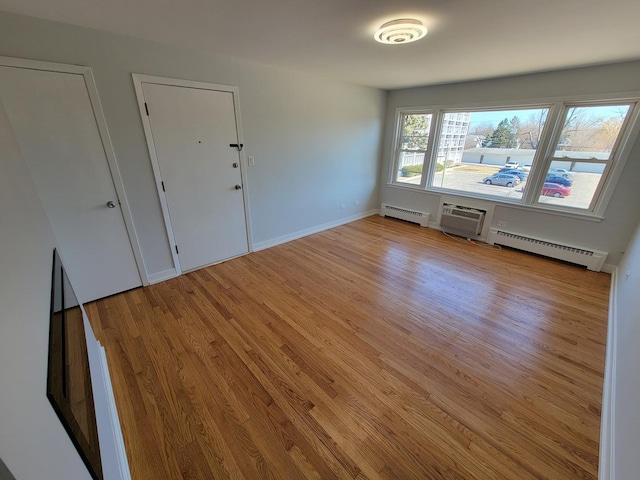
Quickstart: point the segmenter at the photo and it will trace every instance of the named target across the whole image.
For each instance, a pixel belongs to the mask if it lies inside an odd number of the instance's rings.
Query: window
[[[585,210],[592,210],[600,192],[613,164],[614,149],[618,144],[623,127],[631,110],[631,104],[610,105],[567,106],[562,115],[563,127],[555,143],[554,151],[548,162],[545,181],[563,186],[565,190],[561,195],[555,190],[552,196],[543,188],[537,202]]]
[[[575,213],[601,214],[604,208],[602,199],[611,188],[612,173],[620,162],[622,141],[630,128],[632,114],[636,109],[636,101],[603,103],[590,102],[570,103],[558,102],[539,106],[472,109],[435,109],[428,111],[400,111],[393,181],[406,187],[458,194]]]
[[[401,115],[401,131],[398,141],[398,152],[396,166],[395,181],[405,184],[416,185],[421,185],[423,176],[423,169],[429,144],[432,117],[431,113],[406,113]]]
[[[443,111],[437,150],[436,171],[428,183],[431,187],[481,195],[521,199],[528,175],[524,170],[515,170],[521,165],[531,165],[545,124],[549,109],[545,108],[510,110],[490,110],[455,112]],[[453,123],[460,123],[459,132],[455,135],[445,134]],[[513,169],[507,168],[512,161]],[[503,168],[509,172],[501,172]]]

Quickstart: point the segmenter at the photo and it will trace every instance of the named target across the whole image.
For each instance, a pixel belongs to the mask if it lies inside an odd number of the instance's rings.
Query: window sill
[[[581,212],[555,209],[539,205],[526,205],[494,197],[474,195],[467,195],[463,192],[437,189],[422,189],[419,185],[413,186],[402,185],[397,183],[388,182],[387,186],[397,189],[435,196],[441,196],[465,198],[469,198],[478,201],[483,201],[490,202],[498,206],[522,210],[549,215],[559,216],[594,222],[601,222],[606,217],[590,212]]]

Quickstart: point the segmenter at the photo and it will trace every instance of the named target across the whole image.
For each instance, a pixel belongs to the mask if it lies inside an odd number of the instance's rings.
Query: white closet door
[[[84,302],[107,296],[142,285],[108,165],[106,156],[83,75],[3,66],[0,69],[0,96],[45,210],[79,299]],[[108,208],[108,202],[113,202],[113,208]]]
[[[176,243],[181,269],[187,271],[249,252],[239,153],[237,149],[229,146],[238,142],[233,92],[229,92],[149,83],[142,83],[144,98],[148,108],[152,138],[161,178],[164,186],[171,227]]]

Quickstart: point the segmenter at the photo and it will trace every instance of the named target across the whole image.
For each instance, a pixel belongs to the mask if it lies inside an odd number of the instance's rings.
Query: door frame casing
[[[161,206],[167,236],[177,276],[183,273],[178,255],[174,248],[176,242],[170,218],[166,195],[162,187],[162,180],[149,117],[146,112],[146,105],[143,88],[144,83],[231,93],[233,100],[235,119],[235,127],[239,144],[243,144],[243,137],[239,101],[239,88],[234,86],[218,84],[132,73],[132,77],[141,118],[143,125],[148,150],[150,157],[159,199]],[[249,253],[253,251],[251,230],[249,201],[247,192],[248,186],[246,175],[246,160],[243,148],[239,152],[243,202],[245,217],[245,226]]]
[[[137,269],[143,286],[149,285],[149,278],[144,261],[140,244],[133,219],[111,139],[91,67],[87,66],[65,64],[11,57],[0,56],[0,67],[11,67],[60,73],[82,75],[86,87],[101,142],[107,161],[108,168],[119,204],[129,242],[136,264]]]

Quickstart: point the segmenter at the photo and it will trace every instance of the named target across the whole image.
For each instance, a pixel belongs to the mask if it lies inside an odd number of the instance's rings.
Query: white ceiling
[[[493,77],[634,59],[640,59],[640,0],[271,0],[0,0],[0,10],[43,18],[118,33],[318,74],[328,78],[388,89]],[[379,44],[372,39],[375,31],[383,22],[402,17],[418,18],[430,29],[427,37],[416,43],[392,46]]]

